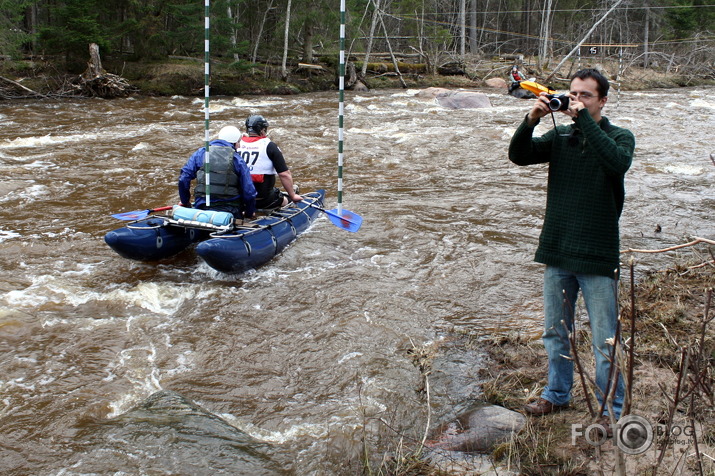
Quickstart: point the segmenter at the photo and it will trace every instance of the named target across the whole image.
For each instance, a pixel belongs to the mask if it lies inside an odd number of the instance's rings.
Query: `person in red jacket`
[[[511,72],[511,74],[512,80],[516,82],[521,81],[526,79],[518,69],[518,65],[513,65]]]

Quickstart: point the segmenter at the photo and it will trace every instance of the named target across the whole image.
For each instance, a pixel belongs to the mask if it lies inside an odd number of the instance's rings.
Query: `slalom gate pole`
[[[206,207],[210,207],[210,170],[209,147],[210,138],[209,119],[209,86],[210,64],[209,47],[210,25],[209,15],[210,9],[210,0],[205,0],[205,59],[204,63],[205,89],[204,107],[205,125],[205,161],[204,165],[205,179]]]
[[[341,216],[342,212],[343,178],[343,150],[344,132],[343,127],[344,105],[344,88],[345,66],[345,28],[346,6],[345,0],[341,0],[340,9],[340,46],[339,69],[339,108],[338,131],[338,199],[337,214]]]

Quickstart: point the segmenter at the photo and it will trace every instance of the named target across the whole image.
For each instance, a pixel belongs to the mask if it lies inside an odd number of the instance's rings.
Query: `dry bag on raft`
[[[219,211],[188,208],[176,205],[174,206],[172,215],[175,220],[185,220],[194,221],[202,223],[208,223],[217,226],[227,226],[233,223],[234,218],[232,213]]]

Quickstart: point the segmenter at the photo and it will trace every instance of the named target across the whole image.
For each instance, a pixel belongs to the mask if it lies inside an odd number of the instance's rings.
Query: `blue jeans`
[[[582,291],[591,326],[593,351],[595,355],[597,394],[600,405],[606,392],[612,393],[612,387],[609,383],[613,346],[605,342],[615,337],[618,319],[618,282],[614,278],[576,273],[547,265],[544,275],[544,297],[545,329],[542,337],[548,358],[548,383],[542,393],[542,397],[554,404],[561,405],[568,403],[574,378],[574,361],[563,356],[571,357],[570,345],[565,325],[569,332],[573,332],[573,321],[578,291]],[[624,391],[623,379],[619,376],[617,387],[613,402],[614,416],[618,419],[622,410]]]

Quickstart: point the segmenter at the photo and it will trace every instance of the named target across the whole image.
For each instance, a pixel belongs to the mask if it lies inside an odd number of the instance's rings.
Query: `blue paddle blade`
[[[356,213],[343,209],[339,215],[337,208],[332,210],[324,210],[333,224],[350,232],[357,232],[361,226],[362,222],[362,217]]]
[[[171,206],[165,206],[152,209],[142,210],[138,210],[127,212],[115,214],[110,215],[113,217],[120,220],[133,221],[139,220],[147,217],[150,213],[158,211],[163,211],[168,210],[174,208]]]
[[[150,210],[139,210],[137,211],[127,212],[116,214],[111,215],[112,217],[120,220],[124,220],[131,221],[138,220],[144,218],[149,214]]]

